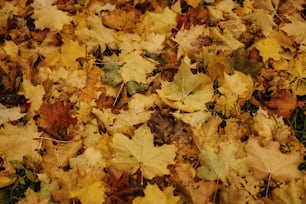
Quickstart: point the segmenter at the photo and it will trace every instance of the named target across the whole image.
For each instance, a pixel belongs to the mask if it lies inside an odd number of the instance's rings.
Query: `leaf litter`
[[[172,1],[150,0],[66,1],[62,0],[0,1],[0,196],[0,203],[98,203],[114,204],[121,203],[164,203],[171,204],[196,203],[306,203],[305,155],[306,137],[305,108],[306,60],[305,15],[306,4],[303,0],[267,1],[241,0],[190,0]]]

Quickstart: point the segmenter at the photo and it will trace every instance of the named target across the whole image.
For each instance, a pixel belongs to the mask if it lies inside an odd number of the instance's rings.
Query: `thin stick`
[[[112,106],[114,107],[116,104],[121,93],[124,86],[124,82],[122,82],[122,83],[119,90],[117,94],[114,102]]]
[[[48,140],[60,143],[70,143],[74,141],[71,140],[67,141],[54,139],[46,137],[35,137],[32,139],[46,140]]]
[[[269,173],[268,181],[266,190],[265,194],[265,198],[267,198],[268,197],[269,189],[270,184],[272,175],[273,174]]]

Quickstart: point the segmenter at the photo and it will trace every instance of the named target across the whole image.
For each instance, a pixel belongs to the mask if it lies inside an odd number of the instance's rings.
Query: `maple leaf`
[[[281,187],[273,190],[272,195],[275,201],[285,204],[302,204],[302,202],[303,202],[301,198],[303,193],[305,190],[301,184],[302,183],[300,179],[299,181],[292,181],[287,185],[281,185]]]
[[[250,75],[246,75],[238,71],[235,71],[234,74],[230,75],[226,73],[224,73],[224,79],[222,85],[218,88],[219,92],[223,95],[217,100],[217,105],[223,110],[225,109],[226,113],[224,114],[228,115],[238,100],[248,100],[251,96],[254,84],[252,79]],[[238,82],[239,83],[239,87],[237,87]]]
[[[104,203],[105,200],[104,187],[103,183],[101,181],[97,181],[87,186],[82,187],[82,188],[74,190],[70,192],[70,198],[78,198],[82,203],[99,204]]]
[[[83,153],[83,154],[77,156],[69,159],[69,163],[71,167],[72,168],[77,169],[80,174],[82,175],[97,174],[95,173],[106,167],[106,163],[103,158],[101,152],[92,147],[88,147]]]
[[[151,33],[147,33],[143,34],[146,35],[143,37],[144,39],[140,44],[143,49],[151,53],[160,53],[163,48],[163,44],[166,38],[166,36],[165,34],[161,34],[150,32]]]
[[[222,50],[234,50],[245,47],[244,46],[244,44],[239,41],[236,39],[235,39],[233,35],[230,31],[226,30],[225,30],[221,33],[220,29],[216,27],[212,27],[211,29],[210,27],[210,32],[212,36],[217,40],[215,41],[221,41],[223,45],[214,45],[217,49]]]
[[[176,23],[176,13],[171,10],[167,7],[165,8],[164,8],[162,12],[146,12],[141,21],[136,28],[136,29],[139,33],[150,32],[161,33],[161,34],[169,32],[173,28],[175,27]]]
[[[294,110],[296,109],[297,105],[297,99],[295,94],[287,90],[281,90],[280,92],[273,96],[272,96],[271,100],[265,103],[267,106],[268,107],[272,109],[275,109],[278,114],[284,118],[289,118]]]
[[[216,153],[215,149],[209,146],[201,149],[201,153],[199,157],[200,158],[201,166],[197,170],[197,177],[208,180],[221,180],[225,185],[229,185],[226,178],[230,175],[232,171],[236,171],[240,175],[246,174],[247,170],[246,167],[241,159],[236,159],[235,155],[237,151],[237,147],[235,143],[230,141],[228,142],[224,142],[220,144],[219,151],[220,152]]]
[[[201,180],[197,181],[195,180],[196,172],[194,168],[190,165],[188,165],[184,163],[179,163],[175,165],[174,171],[175,171],[172,175],[173,182],[178,186],[178,190],[182,188],[184,193],[186,192],[188,195],[186,204],[187,203],[192,203],[197,204],[210,203],[210,201],[213,195],[218,189],[219,188],[218,184],[213,181],[205,181]]]
[[[279,149],[280,144],[277,142],[271,142],[270,146],[262,147],[258,144],[257,140],[253,139],[249,139],[246,147],[246,151],[248,156],[246,160],[249,169],[253,170],[255,178],[263,178],[269,175],[274,179],[278,181],[288,181],[300,178],[301,172],[297,168],[301,161],[301,157],[299,152],[293,152],[285,154],[281,153]]]
[[[175,196],[173,194],[174,187],[170,186],[166,188],[165,188],[162,192],[156,184],[152,185],[153,184],[148,184],[144,190],[145,197],[138,197],[133,200],[133,204],[144,204],[142,203],[150,204],[154,204],[158,203],[163,204],[176,204],[179,202],[180,198],[181,197]]]
[[[135,81],[139,83],[147,83],[151,81],[150,78],[147,78],[147,74],[152,72],[154,70],[157,63],[155,63],[146,59],[140,55],[142,53],[136,51],[128,54],[120,54],[119,58],[123,63],[124,61],[124,65],[121,67],[120,72],[124,82],[133,81]]]
[[[99,45],[102,53],[106,50],[106,45],[110,46],[113,42],[117,41],[115,39],[115,34],[114,30],[107,28],[102,24],[100,16],[96,16],[91,14],[86,14],[83,19],[83,21],[79,22],[79,23],[75,31],[79,41],[86,46],[88,50],[91,50]],[[103,33],[103,35],[100,34]],[[83,55],[85,54],[84,52]]]
[[[0,155],[6,155],[7,160],[11,161],[12,160],[17,160],[22,161],[23,156],[31,156],[35,160],[41,159],[37,151],[35,151],[39,146],[39,140],[33,140],[41,135],[38,129],[33,120],[27,122],[24,126],[20,124],[16,125],[15,126],[7,123],[3,124],[3,126],[0,130]]]
[[[195,8],[203,1],[201,0],[186,0],[186,3],[194,8]]]
[[[282,50],[276,38],[265,38],[261,40],[260,40],[255,43],[255,47],[260,51],[260,55],[262,56],[263,60],[263,62],[265,62],[270,58],[274,60],[280,60],[281,58],[280,53]]]
[[[31,103],[30,109],[34,111],[38,111],[43,101],[43,97],[45,93],[44,87],[41,85],[34,86],[29,79],[24,79],[22,85],[22,92],[24,92],[25,97],[28,98]]]
[[[142,125],[136,130],[134,135],[132,139],[127,139],[129,138],[122,134],[114,134],[113,139],[112,146],[116,153],[114,158],[110,160],[110,164],[115,167],[119,169],[133,174],[140,168],[144,177],[151,180],[155,176],[160,176],[169,174],[169,169],[168,171],[167,166],[174,163],[176,148],[174,145],[165,145],[158,147],[154,147],[153,140],[153,136],[150,130],[146,125]]]
[[[86,52],[86,48],[84,46],[80,46],[78,42],[77,41],[67,40],[66,40],[61,47],[61,54],[60,63],[67,68],[74,69],[78,67],[80,62],[76,61],[78,58],[85,57]]]
[[[43,7],[39,9],[35,9],[33,14],[32,16],[35,20],[35,27],[42,30],[46,28],[50,29],[50,31],[60,31],[63,27],[66,24],[70,24],[71,20],[72,22],[72,17],[68,16],[67,13],[64,12],[58,9],[56,6],[49,5]]]
[[[237,147],[235,143],[230,141],[221,143],[219,149],[218,153],[216,153],[215,149],[209,146],[202,149],[199,156],[201,165],[197,170],[197,177],[208,180],[220,180],[226,185],[228,185],[228,182],[226,178],[230,175],[232,171],[236,171],[239,175],[246,175],[247,169],[242,159],[236,159],[235,155],[237,151]]]
[[[283,24],[280,29],[287,33],[288,36],[292,36],[294,37],[296,42],[302,44],[306,45],[306,40],[304,32],[306,30],[306,26],[304,22],[302,20],[298,19],[292,19],[290,23]]]
[[[267,37],[271,34],[273,30],[273,26],[275,25],[272,15],[266,11],[262,9],[257,9],[251,14],[245,17],[245,19],[250,20],[256,28],[260,29],[263,34]]]
[[[41,106],[39,112],[41,116],[38,122],[40,127],[41,127],[49,133],[56,138],[62,140],[60,139],[68,140],[72,139],[71,136],[67,135],[67,128],[71,125],[76,125],[77,123],[77,118],[73,118],[71,117],[69,112],[71,105],[72,104],[68,103],[64,104],[64,102],[58,101],[53,104],[50,104],[44,101]]]
[[[177,56],[178,58],[185,55],[193,55],[201,51],[201,41],[200,37],[205,33],[205,26],[201,25],[198,25],[193,27],[188,30],[183,29],[179,30],[174,39],[174,41],[178,43],[179,47],[178,48]],[[206,32],[208,35],[208,30]]]
[[[140,94],[134,94],[132,99],[128,104],[128,110],[120,110],[120,114],[116,114],[112,113],[111,109],[109,108],[101,110],[94,108],[92,112],[103,122],[107,130],[110,134],[117,133],[129,134],[133,131],[134,127],[132,126],[144,123],[149,120],[152,111],[146,109],[153,106],[155,100],[157,100],[157,96],[153,94],[149,96],[144,96]]]
[[[206,110],[205,102],[206,103],[211,100],[213,93],[212,83],[210,78],[206,75],[201,73],[193,74],[189,67],[186,63],[182,62],[177,73],[176,74],[172,82],[161,81],[162,85],[160,89],[156,91],[162,100],[164,102],[171,107],[188,112],[192,112],[200,110]]]

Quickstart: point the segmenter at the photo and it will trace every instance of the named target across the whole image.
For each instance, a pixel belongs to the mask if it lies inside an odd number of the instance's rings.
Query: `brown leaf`
[[[46,132],[50,134],[57,139],[62,140],[71,140],[72,136],[68,135],[67,132],[67,128],[71,125],[75,125],[77,124],[77,120],[76,118],[72,118],[69,111],[72,104],[68,103],[64,104],[64,102],[60,101],[58,101],[53,104],[50,104],[46,102],[43,102],[40,108],[39,112],[41,117],[40,118],[38,122],[39,126],[43,128]]]
[[[297,99],[295,94],[287,90],[281,90],[280,92],[273,96],[272,97],[270,101],[266,102],[266,104],[268,108],[276,110],[277,113],[284,118],[289,118],[292,113],[296,107],[297,105]]]
[[[110,192],[107,193],[108,197],[107,204],[127,204],[132,203],[132,201],[136,196],[143,195],[143,187],[141,187],[141,185],[136,182],[136,180],[126,173],[121,173],[121,175],[118,179],[117,176],[118,172],[114,171],[111,166],[109,169],[110,177],[114,179],[111,183],[111,187]]]
[[[118,9],[111,11],[106,15],[102,17],[103,21],[103,24],[108,27],[113,29],[127,31],[131,31],[136,28],[136,24],[139,20],[139,14],[137,10],[129,10],[127,11],[119,9]]]
[[[115,98],[111,96],[106,95],[106,90],[104,89],[103,88],[102,93],[97,100],[97,107],[102,110],[106,108],[112,108],[114,104],[115,100]]]

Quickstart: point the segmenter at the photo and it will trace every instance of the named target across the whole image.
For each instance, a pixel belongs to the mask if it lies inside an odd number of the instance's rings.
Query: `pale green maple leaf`
[[[236,159],[235,156],[237,149],[236,144],[230,141],[225,143],[221,143],[219,148],[219,152],[216,153],[215,149],[209,146],[202,150],[201,154],[199,155],[201,166],[197,169],[197,173],[198,177],[203,179],[210,180],[221,180],[226,186],[228,183],[226,178],[230,175],[233,170],[241,175],[246,175],[247,169],[242,159]]]
[[[213,93],[213,88],[211,79],[206,75],[201,73],[195,74],[192,73],[189,67],[189,65],[184,62],[181,65],[172,82],[162,81],[162,85],[160,90],[157,90],[158,95],[159,95],[163,102],[170,106],[170,107],[189,112],[192,112],[200,110],[206,110],[205,104],[212,99]]]
[[[154,176],[168,175],[169,173],[167,166],[174,163],[174,159],[176,154],[176,147],[173,145],[165,145],[158,147],[154,147],[153,140],[153,136],[149,128],[145,125],[141,125],[135,132],[134,136],[130,140],[127,136],[118,133],[113,135],[113,141],[112,146],[116,153],[114,158],[110,160],[110,164],[115,167],[121,170],[128,172],[132,174],[136,172],[140,168],[144,177],[151,180]]]

